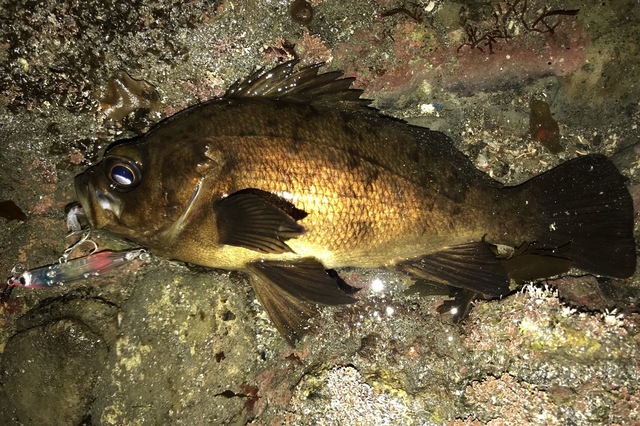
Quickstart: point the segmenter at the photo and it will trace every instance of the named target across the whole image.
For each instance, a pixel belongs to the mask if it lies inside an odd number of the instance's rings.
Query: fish
[[[450,136],[379,113],[340,71],[318,72],[322,64],[299,66],[296,60],[258,71],[232,85],[223,96],[192,106],[160,122],[144,135],[112,143],[99,161],[75,178],[77,196],[92,229],[98,229],[135,242],[160,256],[202,266],[247,272],[255,294],[281,335],[293,345],[306,335],[309,324],[323,306],[349,305],[358,299],[335,271],[342,267],[387,268],[412,276],[416,282],[428,282],[492,298],[508,295],[512,281],[541,278],[567,272],[572,268],[607,277],[626,278],[634,273],[636,266],[632,200],[624,178],[611,161],[599,153],[577,157],[517,185],[507,187],[476,168],[454,145]]]

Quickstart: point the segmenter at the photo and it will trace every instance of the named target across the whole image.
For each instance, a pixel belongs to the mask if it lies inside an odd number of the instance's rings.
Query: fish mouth
[[[115,221],[115,219],[119,218],[122,211],[122,203],[108,192],[98,188],[90,181],[90,176],[86,172],[76,177],[75,182],[75,188],[79,203],[80,203],[92,229],[100,229]]]

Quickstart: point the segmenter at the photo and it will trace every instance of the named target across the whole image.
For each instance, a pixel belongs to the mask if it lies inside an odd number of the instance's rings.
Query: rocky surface
[[[327,61],[327,69],[344,69],[383,112],[445,132],[479,167],[506,183],[517,183],[576,155],[592,152],[609,154],[627,177],[637,207],[640,199],[638,47],[640,8],[634,0],[604,1],[590,5],[577,1],[353,1],[312,0],[308,5],[283,1],[102,2],[0,0],[0,202],[0,269],[8,276],[15,262],[31,268],[56,262],[71,240],[66,237],[65,208],[75,200],[73,177],[99,158],[100,151],[114,140],[138,134],[162,118],[199,101],[221,95],[230,84],[255,68],[298,57],[304,62]],[[411,281],[385,270],[341,270],[346,281],[363,288],[356,306],[324,310],[307,338],[293,349],[277,335],[242,274],[199,269],[156,257],[109,274],[50,290],[6,289],[0,308],[0,424],[34,425],[199,424],[271,425],[436,424],[630,424],[640,421],[640,317],[637,313],[640,278],[610,280],[580,275],[538,284],[503,300],[478,303],[462,326],[437,313],[438,298],[404,293]],[[553,154],[529,133],[530,100],[545,100],[559,126],[561,152]],[[126,244],[96,232],[93,237],[104,248],[124,248]]]

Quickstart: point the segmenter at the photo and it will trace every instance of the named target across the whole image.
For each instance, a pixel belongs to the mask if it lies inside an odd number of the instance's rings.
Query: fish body
[[[203,266],[248,271],[257,294],[281,333],[294,342],[318,304],[341,304],[354,302],[324,270],[344,266],[393,267],[428,280],[493,296],[507,293],[509,278],[539,276],[538,268],[497,254],[496,246],[511,246],[519,259],[539,259],[532,263],[550,265],[546,273],[560,273],[573,266],[595,273],[612,276],[629,276],[636,268],[632,202],[621,175],[604,156],[580,157],[518,186],[505,187],[475,168],[444,134],[409,125],[370,109],[357,90],[349,89],[352,79],[339,79],[340,73],[317,74],[318,64],[297,70],[293,61],[266,72],[258,72],[232,87],[225,96],[187,109],[166,120],[141,137],[115,143],[105,151],[103,160],[75,179],[78,196],[93,228],[103,229],[146,246],[157,254]]]

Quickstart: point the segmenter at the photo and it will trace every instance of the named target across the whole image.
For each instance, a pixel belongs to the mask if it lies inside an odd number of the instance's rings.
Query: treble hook
[[[86,231],[78,241],[67,248],[59,259],[59,263],[66,263],[71,254],[77,249],[86,243],[93,245],[88,255],[94,254],[98,249],[98,244],[94,241],[89,239],[91,231]]]

